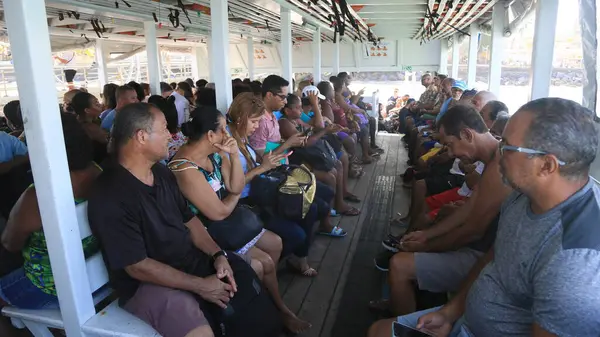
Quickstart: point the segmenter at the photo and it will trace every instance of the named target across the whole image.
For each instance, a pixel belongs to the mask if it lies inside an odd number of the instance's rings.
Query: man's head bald
[[[488,91],[480,91],[472,98],[471,103],[473,104],[477,111],[481,111],[482,108],[490,101],[497,100],[496,96],[492,93]]]

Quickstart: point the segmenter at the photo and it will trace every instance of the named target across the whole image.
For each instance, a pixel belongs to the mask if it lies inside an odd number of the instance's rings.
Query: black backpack
[[[211,317],[211,326],[216,337],[279,337],[283,329],[283,325],[280,313],[276,307],[272,299],[254,271],[248,263],[232,253],[230,253],[229,262],[234,272],[234,277],[238,287],[238,291],[228,304],[228,308],[225,310],[212,304],[210,309]]]

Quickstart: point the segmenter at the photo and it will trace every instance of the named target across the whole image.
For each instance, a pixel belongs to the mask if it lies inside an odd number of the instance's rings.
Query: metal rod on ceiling
[[[488,0],[478,0],[468,11],[465,15],[462,16],[458,22],[454,24],[458,29],[462,29],[468,27],[466,23],[470,17],[476,14],[479,10],[479,8]],[[454,29],[448,26],[437,34],[436,33],[436,38],[443,38],[444,36],[448,36],[454,33]]]
[[[425,18],[425,14],[429,13],[428,12],[428,10],[432,10],[435,2],[435,0],[429,0],[428,4],[425,10],[426,10],[424,14],[423,15],[423,23],[418,31],[413,37],[413,39],[417,39],[421,37],[424,30],[428,23],[426,19]]]
[[[469,26],[471,24],[476,20],[482,15],[486,13],[490,10],[491,10],[494,5],[499,1],[497,0],[490,0],[490,1],[485,7],[472,17],[465,23],[465,26]],[[450,35],[453,32],[450,32],[450,34],[446,33],[445,35],[442,35],[442,39],[443,38]]]

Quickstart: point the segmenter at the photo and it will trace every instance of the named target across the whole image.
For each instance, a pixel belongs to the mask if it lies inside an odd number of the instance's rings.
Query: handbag
[[[295,165],[282,165],[256,177],[251,182],[250,193],[249,197],[254,204],[273,214],[277,214],[287,219],[294,220],[304,219],[314,199],[316,188],[316,180],[311,172],[303,165],[299,166]]]
[[[231,214],[225,219],[218,221],[209,220],[203,217],[203,221],[209,234],[221,249],[235,251],[239,250],[261,233],[263,229],[263,224],[257,215],[246,205],[237,205]]]
[[[323,139],[319,139],[316,143],[311,146],[294,148],[294,152],[292,155],[304,163],[308,164],[313,169],[321,171],[329,171],[334,168],[337,160],[337,157],[335,152],[329,143]]]

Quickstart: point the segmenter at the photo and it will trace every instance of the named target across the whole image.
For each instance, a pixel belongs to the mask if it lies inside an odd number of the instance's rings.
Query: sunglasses
[[[505,141],[501,140],[499,143],[499,147],[500,155],[503,156],[505,151],[510,151],[524,153],[530,155],[549,155],[550,153],[543,151],[528,148],[509,145],[507,145]],[[557,158],[557,163],[558,162],[559,166],[563,166],[567,163]]]

